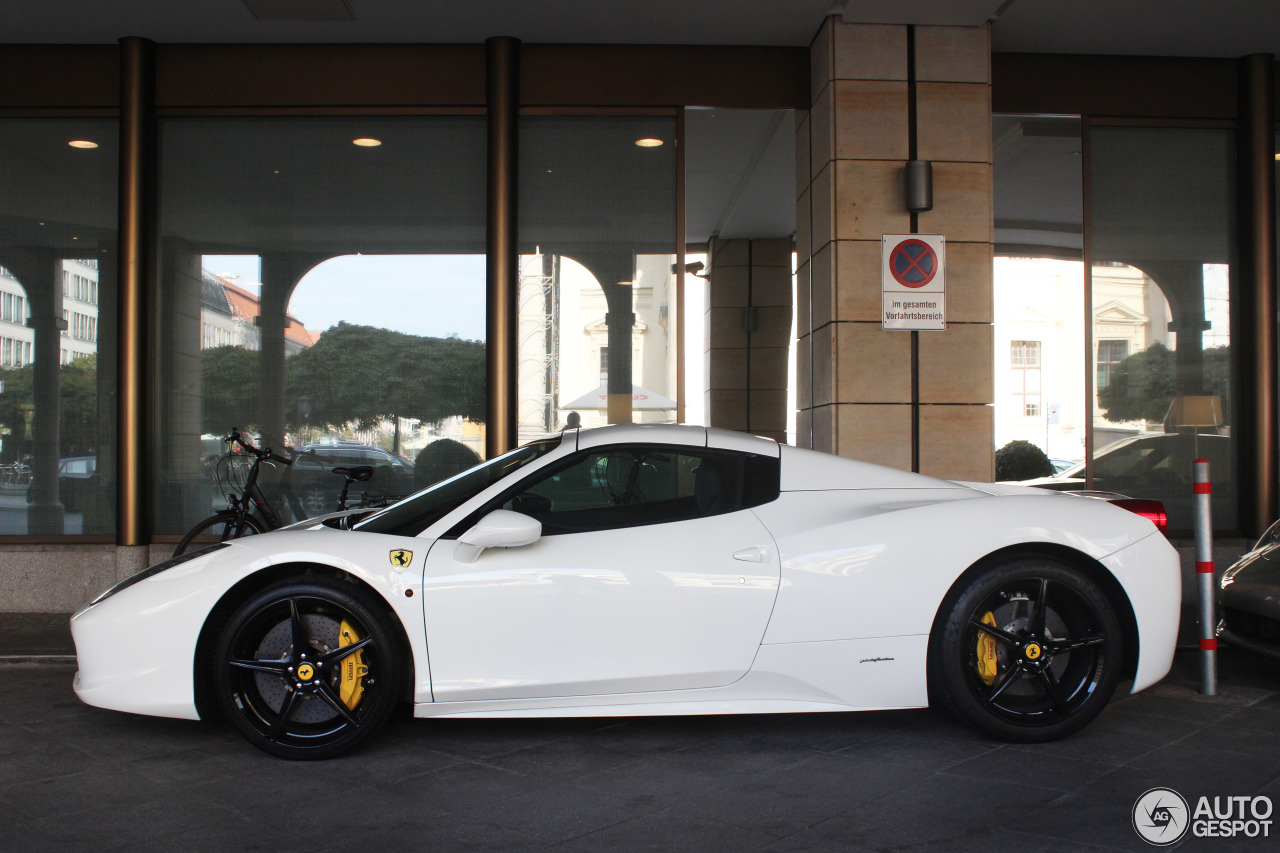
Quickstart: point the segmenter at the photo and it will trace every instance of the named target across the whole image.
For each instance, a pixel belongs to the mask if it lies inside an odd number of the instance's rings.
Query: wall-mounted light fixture
[[[917,160],[907,161],[904,172],[905,198],[905,204],[908,211],[912,213],[917,213],[931,210],[933,206],[932,165],[931,161]]]

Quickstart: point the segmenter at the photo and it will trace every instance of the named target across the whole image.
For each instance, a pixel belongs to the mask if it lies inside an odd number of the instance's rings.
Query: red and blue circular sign
[[[889,264],[890,273],[896,282],[908,288],[917,288],[925,286],[933,280],[940,266],[937,254],[929,244],[917,239],[909,239],[901,242],[891,252]]]

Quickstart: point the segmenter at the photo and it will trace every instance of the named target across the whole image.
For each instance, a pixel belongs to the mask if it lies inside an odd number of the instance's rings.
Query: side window
[[[448,536],[459,536],[487,512],[501,507],[537,518],[543,524],[543,536],[659,524],[729,513],[778,497],[778,461],[734,452],[680,448],[667,445],[632,445],[596,448],[573,455],[559,465],[517,485],[455,527]]]

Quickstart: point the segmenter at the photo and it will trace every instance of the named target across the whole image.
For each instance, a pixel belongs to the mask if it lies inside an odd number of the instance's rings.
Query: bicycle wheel
[[[228,512],[215,515],[200,522],[184,535],[175,550],[173,556],[178,556],[186,552],[202,536],[213,536],[218,542],[264,532],[261,523],[252,516],[246,516],[238,519],[236,514]]]

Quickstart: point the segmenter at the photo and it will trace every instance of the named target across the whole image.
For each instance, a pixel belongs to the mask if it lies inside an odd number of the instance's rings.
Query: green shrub
[[[996,481],[1016,481],[1054,475],[1055,471],[1046,454],[1036,444],[1023,440],[1015,440],[1010,442],[996,452]]]
[[[481,461],[477,454],[462,443],[451,439],[440,439],[425,446],[416,456],[414,474],[415,487],[420,489],[473,467]]]

